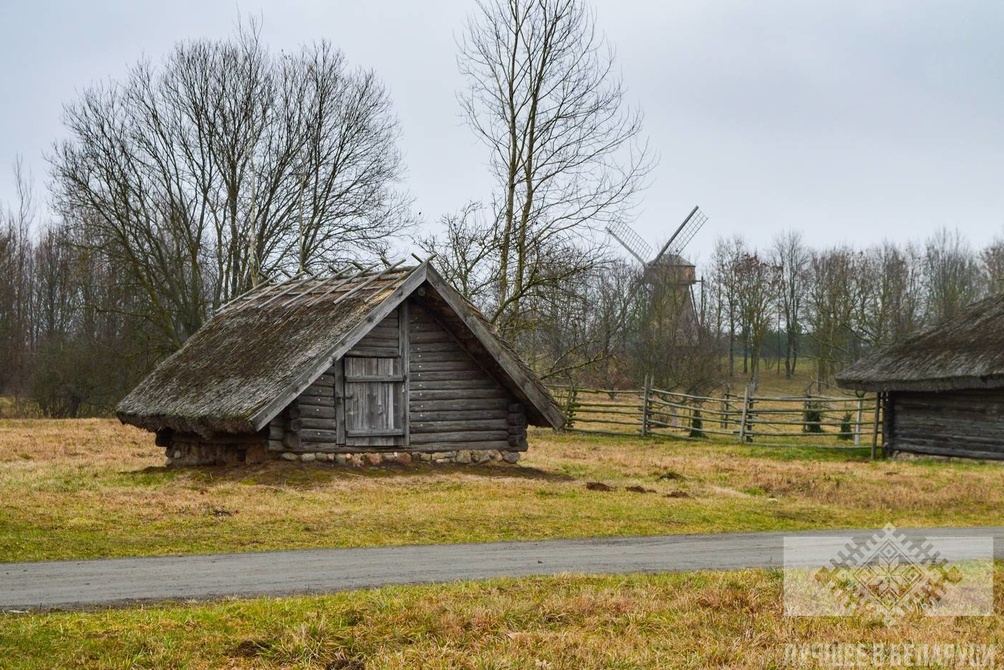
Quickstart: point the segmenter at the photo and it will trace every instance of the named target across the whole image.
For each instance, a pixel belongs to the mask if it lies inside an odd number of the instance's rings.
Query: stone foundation
[[[365,452],[349,454],[322,452],[269,452],[264,445],[231,445],[176,442],[165,450],[169,466],[222,465],[254,464],[277,459],[294,462],[325,462],[343,466],[360,467],[387,464],[408,465],[412,463],[447,464],[516,464],[520,458],[520,451],[480,450],[467,450],[424,452]]]
[[[458,450],[456,451],[419,452],[367,452],[350,454],[318,452],[314,453],[309,452],[303,453],[283,452],[277,456],[283,460],[298,462],[330,462],[339,465],[357,467],[393,464],[407,465],[413,463],[448,464],[490,464],[494,463],[515,464],[520,460],[520,452],[491,450]]]

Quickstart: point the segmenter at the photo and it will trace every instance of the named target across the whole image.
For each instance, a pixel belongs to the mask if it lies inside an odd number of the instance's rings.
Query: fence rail
[[[724,393],[718,396],[696,396],[647,386],[642,389],[608,389],[565,387],[552,387],[551,391],[565,412],[567,427],[572,430],[596,433],[634,434],[648,436],[675,434],[695,438],[713,436],[744,442],[769,443],[772,439],[799,437],[848,445],[881,444],[880,406],[875,395],[857,396],[757,396],[748,387],[743,394]]]

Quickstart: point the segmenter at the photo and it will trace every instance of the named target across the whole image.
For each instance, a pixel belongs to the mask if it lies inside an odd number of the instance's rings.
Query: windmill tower
[[[650,286],[651,299],[649,310],[654,317],[676,331],[674,339],[682,343],[696,340],[700,323],[693,287],[698,283],[695,265],[684,258],[683,253],[690,242],[707,221],[707,217],[696,205],[656,255],[652,246],[646,242],[628,225],[618,222],[607,227],[606,231],[642,265],[641,283]]]

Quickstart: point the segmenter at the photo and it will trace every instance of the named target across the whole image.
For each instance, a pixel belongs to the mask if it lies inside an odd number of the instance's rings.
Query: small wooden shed
[[[835,377],[842,387],[880,393],[884,414],[884,445],[887,453],[896,452],[989,459],[1004,459],[1004,295],[997,295],[969,306],[950,321],[871,354],[842,371]]]
[[[411,268],[393,268],[324,278],[304,278],[261,287],[230,303],[157,368],[117,406],[117,414],[121,421],[155,432],[173,465],[255,462],[270,458],[348,462],[409,461],[413,458],[438,462],[516,461],[527,448],[527,425],[562,427],[564,415],[542,383],[479,313],[427,263]]]

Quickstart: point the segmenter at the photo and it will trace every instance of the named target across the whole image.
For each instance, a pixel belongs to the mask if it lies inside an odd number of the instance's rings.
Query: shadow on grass
[[[292,463],[281,461],[271,461],[263,464],[245,465],[194,466],[179,467],[153,466],[136,471],[118,473],[124,478],[132,480],[138,487],[171,481],[185,480],[204,486],[238,483],[248,485],[285,486],[303,489],[322,487],[334,481],[350,481],[363,479],[386,480],[406,480],[439,479],[459,474],[485,479],[515,479],[551,482],[564,482],[575,481],[575,477],[538,468],[515,465],[435,465],[420,463],[405,465],[387,463],[375,466],[354,467],[324,463]]]

